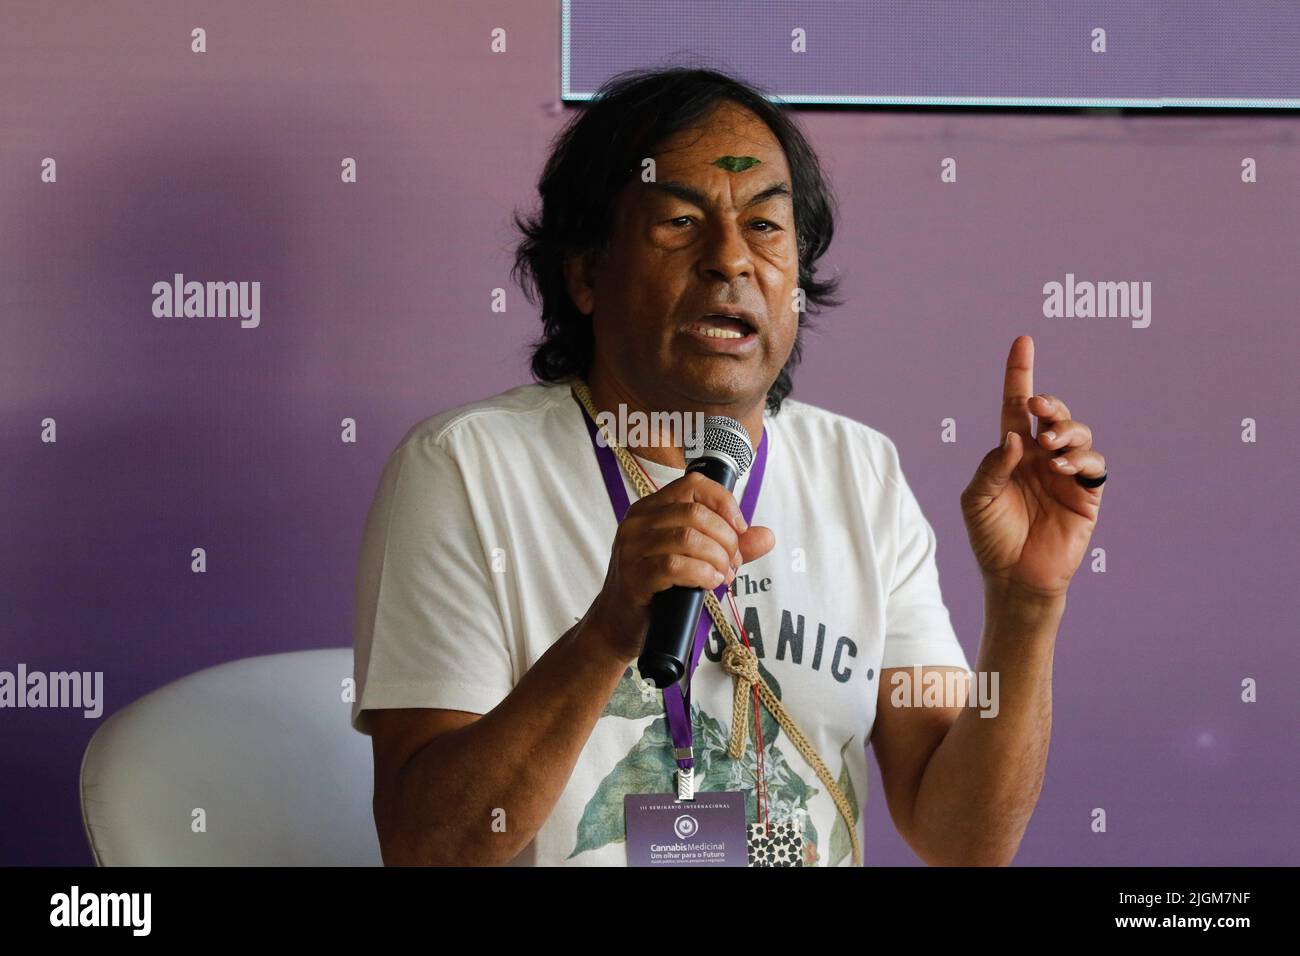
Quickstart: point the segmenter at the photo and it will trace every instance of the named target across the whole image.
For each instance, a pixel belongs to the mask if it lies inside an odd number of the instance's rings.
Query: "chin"
[[[678,390],[698,405],[727,405],[756,395],[765,395],[770,383],[756,380],[751,376],[718,370],[711,374],[702,370],[694,375],[688,371],[677,377]]]

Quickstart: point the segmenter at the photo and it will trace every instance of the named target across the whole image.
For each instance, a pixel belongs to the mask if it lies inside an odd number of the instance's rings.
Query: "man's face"
[[[730,405],[739,409],[761,402],[790,356],[799,325],[793,297],[799,276],[790,172],[780,143],[755,113],[725,100],[696,128],[679,131],[656,148],[656,182],[642,182],[640,168],[616,198],[607,254],[595,260],[589,280],[574,298],[580,310],[593,316],[596,361],[636,395],[666,406],[681,398],[698,405]],[[729,310],[744,312],[744,319],[711,317],[708,313]],[[745,156],[759,160],[740,170],[724,168],[745,165]],[[718,166],[721,157],[742,160]]]

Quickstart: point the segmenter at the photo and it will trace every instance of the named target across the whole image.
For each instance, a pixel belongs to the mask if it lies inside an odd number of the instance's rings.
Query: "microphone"
[[[680,680],[686,670],[704,602],[704,589],[674,585],[655,594],[651,600],[650,621],[642,653],[638,659],[638,669],[642,677],[651,681],[657,689],[663,689]],[[688,462],[686,472],[699,472],[731,491],[753,463],[754,454],[747,431],[739,421],[725,416],[707,416],[698,455]]]

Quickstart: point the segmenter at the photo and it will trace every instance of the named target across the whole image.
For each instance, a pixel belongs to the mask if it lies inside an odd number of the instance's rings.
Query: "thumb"
[[[754,560],[770,552],[775,544],[775,538],[773,533],[768,527],[755,525],[748,528],[746,532],[739,535],[739,544],[744,564]]]
[[[1017,432],[1009,431],[1004,438],[1003,444],[986,454],[966,490],[966,496],[973,498],[996,498],[1006,485],[1024,453],[1022,436]]]

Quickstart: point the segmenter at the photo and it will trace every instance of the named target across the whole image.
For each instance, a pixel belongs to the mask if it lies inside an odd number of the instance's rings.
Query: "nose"
[[[751,252],[740,225],[733,222],[716,222],[709,227],[698,268],[709,279],[720,279],[729,283],[741,277],[753,277],[753,265]]]

